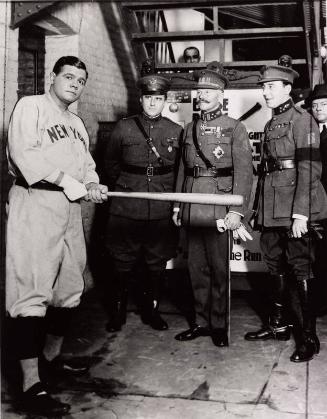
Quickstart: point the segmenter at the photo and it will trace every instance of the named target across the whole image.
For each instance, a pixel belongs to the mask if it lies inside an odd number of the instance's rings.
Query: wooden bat
[[[239,121],[243,121],[251,116],[256,112],[262,108],[262,106],[261,104],[257,102],[254,106],[245,113],[239,118],[238,119]]]
[[[243,198],[241,195],[225,194],[217,195],[213,194],[191,193],[168,193],[134,192],[117,192],[113,191],[107,193],[108,197],[117,197],[124,198],[141,199],[152,200],[167,201],[188,203],[208,205],[233,206],[242,206],[243,202]]]

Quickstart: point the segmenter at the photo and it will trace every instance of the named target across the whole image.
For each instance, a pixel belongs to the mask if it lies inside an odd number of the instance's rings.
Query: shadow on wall
[[[102,11],[104,20],[108,31],[108,35],[111,40],[112,46],[127,90],[127,113],[129,114],[136,113],[139,108],[139,104],[136,86],[136,81],[134,77],[134,69],[136,61],[132,48],[128,43],[128,28],[124,27],[123,19],[121,11],[121,6],[115,3],[107,2],[99,2]],[[114,116],[118,119],[124,115],[116,115]]]
[[[120,6],[109,2],[99,2],[100,6],[107,30],[112,46],[114,55],[119,67],[126,88],[127,96],[127,106],[126,110],[122,111],[123,107],[118,103],[113,117],[116,121],[105,121],[99,122],[99,126],[96,144],[93,155],[97,168],[101,183],[108,184],[105,177],[104,164],[106,145],[110,138],[111,132],[116,122],[121,118],[127,115],[133,114],[139,112],[139,103],[135,77],[135,67],[136,67],[134,54],[128,44],[127,29],[124,29]],[[108,294],[108,286],[112,276],[112,264],[105,248],[105,234],[108,217],[109,203],[96,206],[91,232],[90,242],[88,248],[88,254],[89,266],[94,280],[94,284],[100,295],[100,301]]]

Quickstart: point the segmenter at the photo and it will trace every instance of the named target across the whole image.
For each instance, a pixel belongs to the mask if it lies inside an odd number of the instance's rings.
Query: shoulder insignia
[[[120,118],[123,120],[127,120],[132,119],[138,116],[138,114],[134,114],[136,115],[130,115]]]
[[[295,110],[296,111],[301,114],[303,114],[307,112],[306,110],[299,106],[295,105],[293,107]]]
[[[173,121],[169,118],[165,116],[162,116],[162,119],[174,125],[180,125],[178,124],[177,123]]]

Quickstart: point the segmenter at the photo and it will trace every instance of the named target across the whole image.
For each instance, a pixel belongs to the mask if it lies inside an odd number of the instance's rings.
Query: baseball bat
[[[238,119],[239,121],[243,121],[251,116],[256,112],[262,108],[262,106],[261,104],[257,102],[253,107],[246,112],[239,118]]]
[[[243,203],[243,197],[240,195],[226,194],[216,195],[212,194],[192,193],[168,193],[134,192],[117,192],[113,191],[107,193],[108,197],[116,197],[125,198],[140,199],[176,202],[209,205],[232,206],[241,206]]]

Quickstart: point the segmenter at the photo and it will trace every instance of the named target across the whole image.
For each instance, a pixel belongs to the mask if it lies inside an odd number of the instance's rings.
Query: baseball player
[[[99,184],[98,176],[95,171],[95,164],[89,152],[89,138],[83,122],[78,116],[68,110],[69,105],[79,99],[87,80],[88,74],[84,63],[76,57],[66,55],[57,61],[50,76],[51,85],[48,94],[25,97],[18,101],[12,114],[9,126],[7,151],[9,171],[15,180],[9,194],[7,233],[6,276],[6,308],[8,316],[9,338],[12,353],[20,362],[23,374],[23,390],[19,408],[27,412],[43,415],[65,414],[71,406],[53,399],[47,392],[41,379],[47,379],[47,373],[57,369],[69,369],[75,373],[85,372],[86,366],[61,363],[58,357],[73,310],[79,304],[84,285],[82,276],[86,261],[85,242],[83,233],[80,200],[84,197],[94,202],[101,202],[107,199],[107,187]],[[46,331],[43,350],[41,344],[44,327]]]

